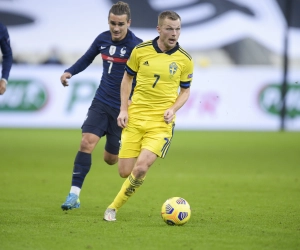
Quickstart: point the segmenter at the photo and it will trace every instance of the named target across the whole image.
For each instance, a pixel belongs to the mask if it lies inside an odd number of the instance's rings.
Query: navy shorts
[[[83,133],[91,133],[96,135],[100,137],[106,136],[105,150],[109,153],[113,154],[118,155],[119,151],[121,134],[122,130],[117,124],[117,118],[119,114],[119,109],[113,108],[105,104],[97,99],[94,99],[88,111],[87,116],[81,128]]]

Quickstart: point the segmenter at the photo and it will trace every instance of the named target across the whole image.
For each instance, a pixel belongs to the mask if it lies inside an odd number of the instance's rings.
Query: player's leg
[[[151,165],[156,161],[157,155],[150,151],[146,149],[142,149],[140,154],[131,173],[128,177],[124,182],[119,192],[112,203],[108,207],[108,208],[105,212],[104,216],[104,220],[111,221],[116,221],[116,213],[127,201],[137,190],[143,183],[147,173]],[[120,157],[120,162],[124,161],[129,163],[133,161],[126,159],[121,159]]]
[[[163,122],[159,123],[155,122],[146,122],[146,129],[147,133],[142,134],[141,142],[137,143],[135,139],[137,131],[131,128],[129,121],[128,127],[123,130],[122,135],[122,144],[125,140],[126,144],[122,145],[120,153],[119,165],[125,165],[131,163],[122,158],[136,155],[139,147],[142,148],[131,174],[124,182],[119,192],[112,203],[108,207],[104,215],[104,220],[111,221],[116,221],[116,213],[120,207],[124,205],[126,202],[136,191],[142,184],[150,167],[155,161],[157,157],[164,158],[170,145],[174,129],[174,124],[167,124]],[[133,141],[136,143],[129,143]]]
[[[127,178],[131,173],[136,162],[136,159],[138,158],[121,158],[120,157],[118,166],[119,174],[122,178]]]
[[[100,139],[100,137],[94,134],[85,132],[87,133],[82,133],[82,139],[81,141],[79,150],[75,158],[72,177],[72,184],[71,188],[70,193],[75,193],[78,197],[80,194],[80,192],[84,181],[86,176],[90,170],[92,162],[92,153]]]
[[[113,165],[117,163],[118,161],[118,154],[112,154],[105,150],[104,151],[104,155],[103,157],[105,162],[109,165]]]
[[[120,150],[119,155],[119,159],[118,163],[119,173],[121,177],[129,177],[125,181],[121,189],[122,191],[124,185],[130,184],[131,177],[130,175],[131,173],[137,158],[140,152],[141,144],[143,133],[139,133],[139,129],[133,126],[132,119],[129,120],[132,122],[129,122],[126,128],[122,130]],[[112,206],[113,207],[108,207],[104,214],[104,220],[111,221],[115,221],[116,213],[116,209]]]
[[[141,149],[142,138],[144,134],[144,121],[140,121],[132,119],[130,119],[130,121],[125,129],[122,129],[120,150],[118,166],[119,174],[122,178],[127,178],[131,173],[138,157]]]
[[[80,148],[75,158],[72,176],[72,183],[69,195],[67,197],[65,202],[61,206],[62,210],[67,210],[80,207],[80,202],[79,197],[80,193],[84,180],[86,176],[90,170],[91,166],[91,154],[100,138],[94,134],[88,133],[82,133],[82,139],[80,144]]]
[[[106,112],[102,112],[103,108],[101,102],[94,99],[90,108],[88,112],[87,117],[82,126],[82,137],[79,150],[75,158],[72,176],[72,183],[70,191],[65,202],[61,206],[62,210],[67,210],[80,207],[80,203],[79,198],[82,187],[86,176],[90,170],[92,162],[92,157],[91,155],[93,151],[101,137],[105,134],[105,130],[107,126],[107,117],[105,113]]]
[[[118,157],[120,145],[121,136],[122,128],[120,128],[117,124],[117,118],[119,114],[119,109],[116,109],[108,106],[107,105],[106,110],[108,117],[108,123],[106,137],[106,141],[104,153],[104,161],[109,165],[113,165],[117,163],[118,161]]]

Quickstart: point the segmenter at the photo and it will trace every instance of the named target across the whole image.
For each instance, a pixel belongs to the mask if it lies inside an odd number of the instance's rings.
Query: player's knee
[[[118,169],[120,177],[125,178],[126,178],[131,174],[134,164],[133,162],[128,159],[120,158],[122,159],[119,159],[118,165]]]
[[[131,171],[126,171],[123,169],[119,169],[119,174],[121,178],[127,178],[131,173]]]
[[[114,157],[104,156],[104,161],[109,165],[113,165],[117,163],[118,161],[118,157]]]
[[[91,144],[88,140],[84,139],[82,139],[80,146],[80,151],[84,152],[88,152],[93,150],[93,144]]]
[[[93,153],[92,152],[94,149],[97,143],[97,140],[94,140],[86,136],[84,136],[81,141],[80,146],[80,151],[89,153]]]
[[[139,179],[144,177],[145,176],[147,172],[147,168],[141,167],[135,167],[132,172],[135,177],[135,178]]]

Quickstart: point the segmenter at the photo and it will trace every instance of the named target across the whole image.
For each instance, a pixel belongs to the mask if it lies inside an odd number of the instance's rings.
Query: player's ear
[[[131,19],[130,18],[127,22],[128,27],[130,27],[131,23]]]
[[[156,28],[159,34],[160,34],[160,26],[157,26]]]

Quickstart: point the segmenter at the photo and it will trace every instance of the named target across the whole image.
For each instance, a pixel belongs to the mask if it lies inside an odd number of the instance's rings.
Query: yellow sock
[[[145,177],[141,179],[137,179],[133,176],[132,172],[131,174],[124,182],[119,192],[112,203],[107,207],[115,209],[117,210],[127,202],[128,198],[132,196],[141,185],[142,185],[145,178]]]

